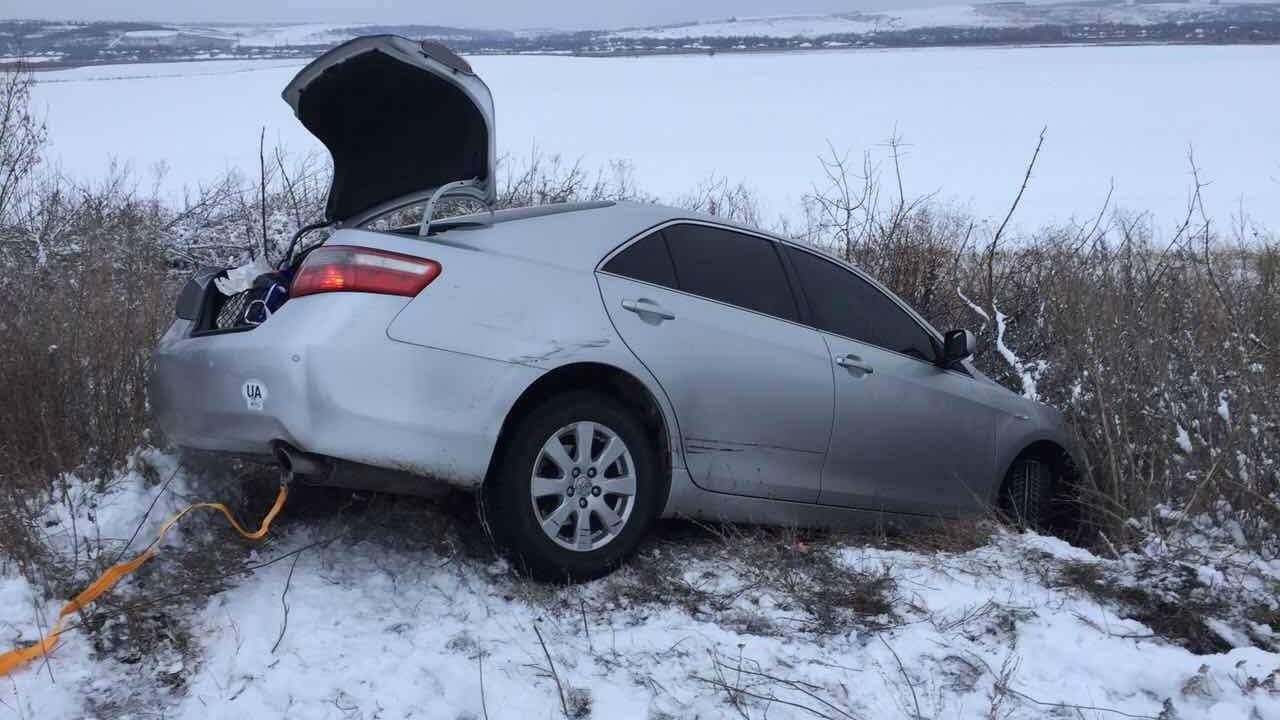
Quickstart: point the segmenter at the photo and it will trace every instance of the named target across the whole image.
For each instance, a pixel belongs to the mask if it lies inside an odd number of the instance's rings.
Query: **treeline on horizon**
[[[655,37],[623,38],[606,31],[581,31],[525,36],[506,31],[463,29],[415,25],[376,25],[334,26],[353,35],[392,33],[420,39],[438,39],[459,52],[473,54],[535,53],[591,55],[698,54],[852,48],[974,47],[987,46],[1089,44],[1280,44],[1280,6],[1262,5],[1244,18],[1141,24],[1075,22],[1041,24],[1019,27],[934,27],[878,30],[865,33],[839,33],[808,37],[754,36],[709,36],[669,39]],[[197,28],[137,22],[92,22],[85,24],[55,24],[43,21],[0,21],[0,58],[56,56],[58,60],[40,63],[41,68],[123,62],[155,62],[213,56],[252,59],[313,57],[332,47],[334,43],[264,46],[202,44],[196,39],[185,45],[149,47],[115,46],[114,41],[126,32],[177,28],[195,33]]]

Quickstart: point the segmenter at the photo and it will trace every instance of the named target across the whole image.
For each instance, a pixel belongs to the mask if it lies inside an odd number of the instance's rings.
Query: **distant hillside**
[[[431,25],[395,25],[379,24],[357,25],[308,24],[304,25],[252,25],[240,27],[223,27],[219,29],[232,32],[239,38],[241,47],[272,47],[329,46],[360,35],[383,34],[393,34],[417,38],[429,38],[442,42],[469,46],[499,45],[515,40],[516,33],[506,30],[470,29]]]
[[[860,35],[927,28],[1027,28],[1041,26],[1117,25],[1142,26],[1223,22],[1256,22],[1280,19],[1280,5],[1272,3],[1160,2],[1132,2],[1121,0],[1082,0],[1078,2],[1037,3],[1014,1],[875,12],[860,12],[824,15],[802,15],[732,18],[723,20],[618,30],[606,36],[618,39],[652,38],[669,40],[737,37],[786,38],[799,37],[814,39],[836,35]]]
[[[1280,43],[1280,3],[1128,2],[1121,0],[1085,0],[1053,3],[1005,2],[878,12],[740,18],[644,28],[629,28],[607,33],[595,40],[593,51],[603,53],[705,51],[737,51],[856,47],[909,47],[973,45],[1103,43]]]
[[[316,54],[343,41],[360,35],[391,33],[422,39],[431,38],[466,51],[506,48],[518,39],[517,33],[504,30],[468,29],[428,25],[377,25],[291,24],[200,25],[156,23],[0,21],[0,62],[22,60],[43,65],[69,65],[190,59],[278,57],[303,57]]]
[[[1000,2],[974,5],[880,12],[738,18],[675,25],[595,31],[513,30],[462,28],[421,24],[220,24],[210,25],[104,22],[0,21],[0,66],[21,60],[46,67],[71,65],[229,58],[241,59],[311,57],[347,39],[365,34],[390,33],[442,42],[464,53],[525,53],[599,55],[803,50],[817,48],[962,46],[1028,44],[1129,43],[1192,43],[1209,44],[1280,43],[1280,3],[1128,2],[1117,0],[1083,0],[1052,3]]]

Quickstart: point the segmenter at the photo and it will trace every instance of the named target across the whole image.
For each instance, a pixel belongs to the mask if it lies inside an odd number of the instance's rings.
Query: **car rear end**
[[[354,39],[326,51],[299,71],[281,93],[299,120],[329,152],[334,172],[320,225],[337,229],[324,245],[277,273],[264,265],[197,275],[182,293],[176,320],[155,351],[150,400],[160,429],[177,445],[205,450],[266,455],[281,444],[309,453],[435,477],[468,487],[482,483],[504,418],[522,392],[553,365],[590,353],[612,357],[622,352],[600,303],[593,267],[613,231],[600,216],[591,229],[574,234],[575,223],[484,213],[468,222],[432,223],[432,210],[442,197],[463,197],[491,209],[496,201],[493,94],[465,59],[436,44],[380,34]],[[417,204],[427,221],[414,230],[385,233],[362,229]]]
[[[393,340],[386,329],[413,299],[449,270],[432,256],[432,246],[425,242],[417,254],[394,253],[371,247],[342,244],[343,231],[308,256],[294,278],[271,276],[286,283],[287,301],[263,316],[253,288],[227,296],[218,286],[219,273],[203,273],[192,279],[180,297],[176,319],[154,351],[150,398],[159,429],[175,444],[194,449],[267,456],[280,444],[309,453],[428,476],[470,487],[481,482],[507,401],[502,392],[526,381],[527,369]]]

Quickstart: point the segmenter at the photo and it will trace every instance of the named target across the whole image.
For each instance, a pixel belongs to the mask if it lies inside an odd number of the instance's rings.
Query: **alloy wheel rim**
[[[617,537],[627,525],[635,505],[636,483],[636,465],[624,440],[608,426],[592,421],[578,421],[560,428],[544,442],[534,463],[531,475],[530,496],[535,519],[545,535],[561,547],[578,552],[588,552],[602,548]]]

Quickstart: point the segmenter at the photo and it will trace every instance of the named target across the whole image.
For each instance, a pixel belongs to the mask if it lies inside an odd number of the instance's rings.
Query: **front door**
[[[994,469],[995,408],[984,404],[973,378],[906,355],[828,334],[826,338],[836,373],[836,403],[834,427],[819,499],[821,503],[909,513],[952,515],[980,506],[986,500]]]
[[[924,327],[885,292],[847,268],[805,250],[790,248],[788,253],[807,300],[811,322],[822,331],[835,375],[835,410],[832,437],[823,474],[819,503],[907,513],[953,515],[984,503],[994,469],[994,447],[997,412],[992,396],[962,369],[944,369],[937,364],[938,344]]]
[[[598,276],[606,309],[621,337],[661,384],[675,412],[684,446],[684,457],[694,482],[705,489],[747,496],[814,502],[818,497],[824,458],[830,436],[833,401],[832,375],[827,347],[817,332],[798,323],[794,297],[774,243],[764,238],[700,224],[679,224],[655,232],[632,244],[607,262]]]

